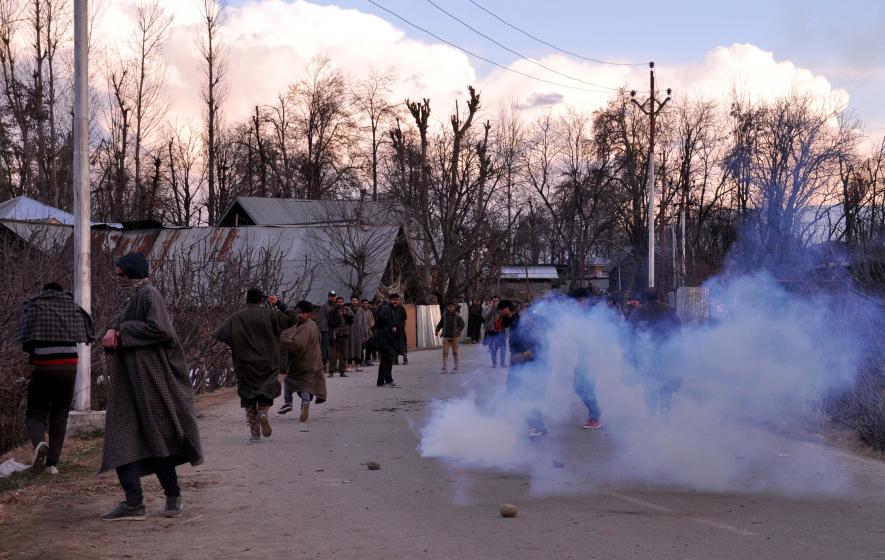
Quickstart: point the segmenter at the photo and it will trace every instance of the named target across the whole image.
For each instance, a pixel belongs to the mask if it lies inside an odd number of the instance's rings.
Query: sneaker
[[[443,367],[440,372],[440,373],[444,375],[448,373],[447,368]]]
[[[257,444],[262,442],[260,435],[252,435],[248,441],[249,444]]]
[[[340,372],[339,377],[350,377],[345,373],[341,373]]]
[[[40,442],[35,448],[32,461],[31,470],[34,474],[42,474],[46,467],[46,461],[49,450],[48,445],[44,442]]]
[[[385,384],[385,387],[390,388],[397,388],[399,387],[396,383],[392,382]]]
[[[162,515],[167,518],[176,518],[181,516],[183,511],[182,502],[180,497],[171,497],[167,496],[164,509]]]
[[[291,403],[286,403],[278,410],[278,414],[283,415],[288,413],[292,411],[293,409],[293,404]]]
[[[497,364],[493,363],[491,367],[494,369],[496,369],[498,367]]]
[[[587,429],[597,429],[601,428],[601,423],[597,420],[592,419],[588,419],[585,423],[582,424],[582,428]]]
[[[548,433],[546,429],[530,428],[528,434],[529,438],[538,438],[544,436]]]
[[[301,411],[299,419],[302,423],[307,421],[309,417],[310,402],[304,400],[301,405]]]
[[[58,475],[59,473],[59,469],[55,466],[50,466],[46,468],[46,472],[52,475]]]
[[[270,423],[269,418],[266,414],[259,414],[258,419],[261,428],[261,432],[262,436],[266,438],[271,436],[272,432],[272,427]]]
[[[145,513],[145,508],[144,504],[136,506],[130,506],[124,502],[121,502],[111,511],[102,515],[101,518],[106,521],[135,520],[143,520],[146,518]]]
[[[457,366],[455,366],[452,371],[453,374],[455,374],[459,372],[459,367]]]

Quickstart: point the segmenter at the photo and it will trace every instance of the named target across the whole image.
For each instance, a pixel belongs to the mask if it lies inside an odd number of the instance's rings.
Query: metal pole
[[[635,100],[636,90],[630,92],[632,102],[650,119],[648,163],[648,183],[647,187],[648,193],[648,287],[654,287],[655,281],[655,255],[654,251],[655,245],[655,234],[654,230],[655,214],[655,178],[654,155],[656,127],[656,117],[670,99],[671,90],[667,89],[667,96],[663,102],[656,101],[655,86],[654,63],[653,61],[649,63],[650,73],[650,98],[643,104]]]
[[[91,283],[90,238],[91,227],[88,129],[88,0],[74,0],[74,70],[73,175],[74,243],[74,292],[76,302],[86,311],[91,313]],[[74,410],[84,412],[89,411],[91,407],[91,354],[87,345],[79,344]]]
[[[655,283],[655,233],[654,229],[655,217],[655,170],[654,161],[656,113],[654,63],[650,61],[650,130],[648,172],[648,287],[654,287]]]

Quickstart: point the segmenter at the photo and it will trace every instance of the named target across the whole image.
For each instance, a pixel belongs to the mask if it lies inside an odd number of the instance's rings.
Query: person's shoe
[[[46,468],[46,472],[52,475],[58,475],[59,473],[59,469],[55,466],[50,466]]]
[[[399,387],[396,383],[392,382],[385,384],[385,387],[390,388],[397,388]]]
[[[453,374],[457,374],[459,371],[459,367],[457,366],[455,366],[452,371]]]
[[[448,373],[447,368],[445,367],[443,367],[440,373],[444,375]]]
[[[182,501],[180,497],[171,497],[167,496],[164,509],[162,515],[167,518],[176,518],[181,516],[183,512]]]
[[[374,363],[370,361],[367,361],[363,364],[367,367],[373,367],[374,365]]]
[[[395,366],[399,366],[400,364],[399,359],[398,359],[393,362],[394,367]]]
[[[495,363],[493,363],[491,367],[494,369],[497,369],[498,365]]]
[[[350,377],[345,373],[341,373],[340,372],[339,377]]]
[[[597,420],[592,419],[588,419],[585,423],[582,424],[582,428],[587,429],[597,429],[601,428],[601,423]]]
[[[544,436],[548,433],[546,429],[530,428],[528,434],[529,438],[538,438]]]
[[[271,436],[272,432],[272,427],[270,423],[269,417],[265,414],[259,414],[258,419],[261,428],[261,432],[262,436],[266,438]]]
[[[328,378],[332,378],[334,377],[334,373],[328,373],[327,376]]]
[[[46,460],[48,455],[49,449],[48,445],[44,442],[40,442],[36,447],[33,454],[31,469],[33,473],[38,475],[43,473],[46,467]]]
[[[252,444],[256,444],[261,443],[261,437],[258,435],[252,435],[247,443]]]
[[[303,401],[301,405],[301,410],[299,420],[303,423],[308,421],[309,415],[310,402]]]
[[[291,403],[286,403],[278,410],[278,414],[283,415],[288,413],[292,411],[293,409],[293,404]]]
[[[111,511],[102,515],[102,520],[109,521],[138,520],[143,520],[146,518],[145,513],[145,508],[144,504],[136,506],[130,506],[124,502],[121,502]]]
[[[404,356],[403,361],[403,365],[408,365],[409,363],[408,358]]]

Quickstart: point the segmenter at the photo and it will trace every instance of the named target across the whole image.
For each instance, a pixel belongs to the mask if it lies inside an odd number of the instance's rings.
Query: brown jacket
[[[315,396],[317,404],[325,401],[327,397],[327,392],[320,345],[320,331],[314,320],[308,320],[283,332],[281,338],[281,344],[286,353],[285,370],[287,387],[294,392],[305,391]]]

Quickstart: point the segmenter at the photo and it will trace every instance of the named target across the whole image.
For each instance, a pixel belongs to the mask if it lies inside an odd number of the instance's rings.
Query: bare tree
[[[156,130],[165,114],[165,104],[162,98],[162,91],[165,75],[165,65],[160,55],[160,51],[168,36],[168,31],[173,19],[171,15],[167,15],[157,0],[149,0],[149,2],[138,5],[136,9],[136,32],[132,40],[132,47],[135,54],[134,66],[133,133],[134,187],[137,194],[135,202],[135,214],[141,218],[149,218],[153,209],[147,196],[151,191],[143,186],[142,160],[145,142]]]
[[[197,0],[203,25],[203,30],[198,44],[205,81],[204,83],[203,98],[205,105],[205,130],[206,172],[208,189],[207,208],[207,217],[210,224],[215,225],[220,210],[216,196],[216,172],[217,143],[221,125],[221,107],[225,94],[224,82],[226,51],[221,40],[221,27],[227,8],[227,0]]]
[[[388,122],[396,115],[396,107],[389,101],[391,94],[391,87],[395,77],[391,70],[380,72],[373,69],[369,73],[367,77],[350,85],[352,102],[359,110],[361,122],[360,129],[365,135],[368,142],[368,155],[369,175],[371,186],[372,200],[377,202],[378,196],[380,147],[385,138],[384,131]]]

